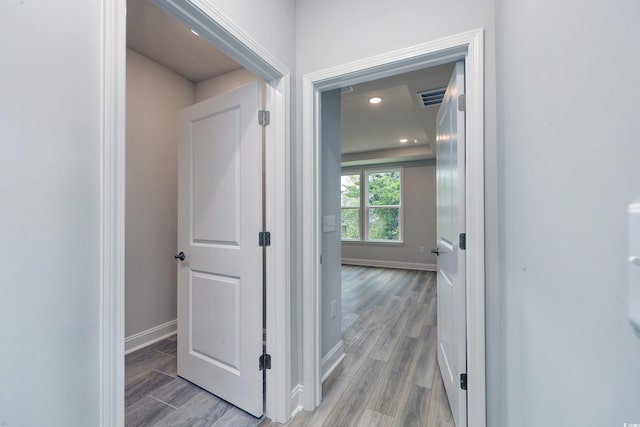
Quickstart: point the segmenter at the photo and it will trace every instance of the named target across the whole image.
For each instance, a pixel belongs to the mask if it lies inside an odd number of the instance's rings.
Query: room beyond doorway
[[[467,126],[466,174],[467,178],[466,207],[465,215],[468,234],[476,238],[466,244],[467,262],[466,266],[468,296],[466,310],[467,327],[468,371],[478,383],[471,382],[468,390],[469,426],[484,426],[486,422],[484,343],[484,169],[483,149],[484,145],[483,100],[483,35],[481,29],[448,37],[405,49],[361,60],[303,76],[303,83],[303,175],[303,279],[309,288],[304,298],[304,361],[305,381],[304,407],[311,410],[321,402],[320,333],[320,318],[322,311],[320,294],[321,272],[321,231],[323,227],[319,178],[321,161],[320,156],[321,141],[319,131],[322,121],[318,100],[321,94],[347,85],[360,83],[459,60],[464,61],[466,73],[466,104]]]
[[[122,402],[124,398],[123,334],[125,319],[124,295],[125,199],[125,85],[125,33],[126,13],[125,2],[115,1],[105,15],[106,33],[104,63],[105,80],[104,99],[104,123],[105,135],[102,145],[104,154],[102,175],[103,185],[103,259],[101,280],[103,284],[103,308],[102,355],[103,361],[101,400],[105,425],[121,425],[124,419]],[[266,160],[269,193],[266,201],[267,227],[285,238],[269,247],[272,254],[268,259],[267,282],[268,305],[286,306],[285,295],[289,285],[287,272],[288,254],[285,244],[288,234],[288,215],[275,215],[274,212],[289,212],[289,177],[282,171],[287,170],[284,153],[288,153],[289,137],[284,130],[288,128],[290,119],[284,112],[290,101],[288,89],[288,69],[262,49],[258,43],[229,21],[225,15],[214,8],[204,11],[198,9],[178,7],[173,0],[158,0],[154,3],[189,25],[200,37],[217,46],[228,56],[266,82],[266,107],[271,111],[272,123],[265,135],[272,149]],[[289,408],[290,379],[284,370],[289,356],[287,345],[289,324],[279,310],[270,310],[266,320],[268,327],[268,334],[269,352],[276,356],[272,368],[267,374],[266,392],[271,398],[267,399],[265,412],[275,419],[286,420]],[[172,258],[175,251],[167,255]]]
[[[256,116],[263,107],[264,82],[214,47],[195,31],[148,0],[130,0],[127,15],[127,162],[125,230],[126,254],[125,282],[126,298],[125,342],[130,351],[143,346],[156,345],[155,341],[177,331],[177,375],[259,418],[264,412],[264,372],[254,368],[265,347],[263,251],[252,238],[264,228],[263,189],[263,132]],[[133,399],[142,383],[150,394],[162,387],[163,374],[155,371],[125,381],[125,416],[129,417],[138,410]],[[151,367],[156,350],[129,361]],[[145,405],[144,412],[150,412],[154,405]],[[224,211],[215,208],[230,203]],[[239,307],[248,309],[240,316]]]

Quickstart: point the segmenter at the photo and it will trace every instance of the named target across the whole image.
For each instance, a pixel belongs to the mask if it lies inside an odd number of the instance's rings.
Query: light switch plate
[[[323,232],[332,232],[336,230],[336,216],[334,215],[328,215],[323,217]]]
[[[640,331],[640,202],[629,205],[628,209],[629,223],[629,254],[628,258],[629,302],[629,310],[630,322]]]

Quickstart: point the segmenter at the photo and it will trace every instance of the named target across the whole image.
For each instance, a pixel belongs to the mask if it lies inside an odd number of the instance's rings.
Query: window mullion
[[[364,212],[367,211],[366,201],[368,198],[368,185],[365,179],[365,173],[364,169],[360,169],[360,196],[361,198],[360,203],[361,207],[360,212],[361,219],[360,223],[361,227],[361,240],[365,241],[368,240],[368,214]]]

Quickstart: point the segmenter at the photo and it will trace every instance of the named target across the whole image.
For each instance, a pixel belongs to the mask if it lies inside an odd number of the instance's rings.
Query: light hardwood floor
[[[342,273],[343,297],[343,338],[346,349],[346,358],[323,383],[323,403],[313,412],[302,412],[286,425],[290,427],[345,426],[408,426],[453,427],[454,424],[436,359],[437,344],[436,323],[436,294],[435,273],[363,267],[343,266]],[[260,427],[270,427],[281,425],[264,420]]]
[[[323,403],[313,412],[303,411],[286,425],[290,427],[404,426],[453,427],[453,421],[436,360],[436,296],[435,273],[375,268],[342,266],[343,292],[343,336],[346,352],[345,359],[323,384]],[[273,427],[282,425],[266,419],[256,419],[176,375],[176,341],[174,336],[126,356],[125,424],[129,427],[156,426]]]

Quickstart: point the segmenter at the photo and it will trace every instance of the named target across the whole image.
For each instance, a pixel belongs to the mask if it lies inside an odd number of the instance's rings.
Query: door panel
[[[438,361],[456,426],[461,427],[467,425],[466,412],[466,391],[461,390],[459,380],[460,373],[466,373],[466,301],[465,252],[459,248],[459,235],[465,231],[465,183],[464,112],[458,111],[458,96],[464,93],[464,66],[461,61],[455,67],[437,117],[436,162],[437,192],[437,230],[439,254],[437,264]]]
[[[258,122],[257,113],[261,105],[261,84],[256,82],[180,111],[178,231],[179,250],[187,256],[178,269],[178,374],[188,380],[256,416],[263,414],[263,395],[262,374],[258,367],[259,357],[262,353],[262,249],[258,245],[258,234],[262,227],[262,132]]]
[[[192,151],[193,237],[194,241],[239,245],[240,229],[239,213],[240,185],[240,137],[237,133],[240,125],[240,108],[238,106],[230,110],[223,111],[201,119],[192,124]],[[210,144],[211,140],[226,141],[222,144]]]
[[[238,332],[239,322],[238,316],[239,308],[239,279],[192,272],[190,296],[192,334],[191,339],[192,343],[191,350],[194,354],[207,359],[211,363],[228,370],[237,372],[239,367],[239,349]],[[210,309],[213,302],[216,302],[221,310],[215,312]]]

